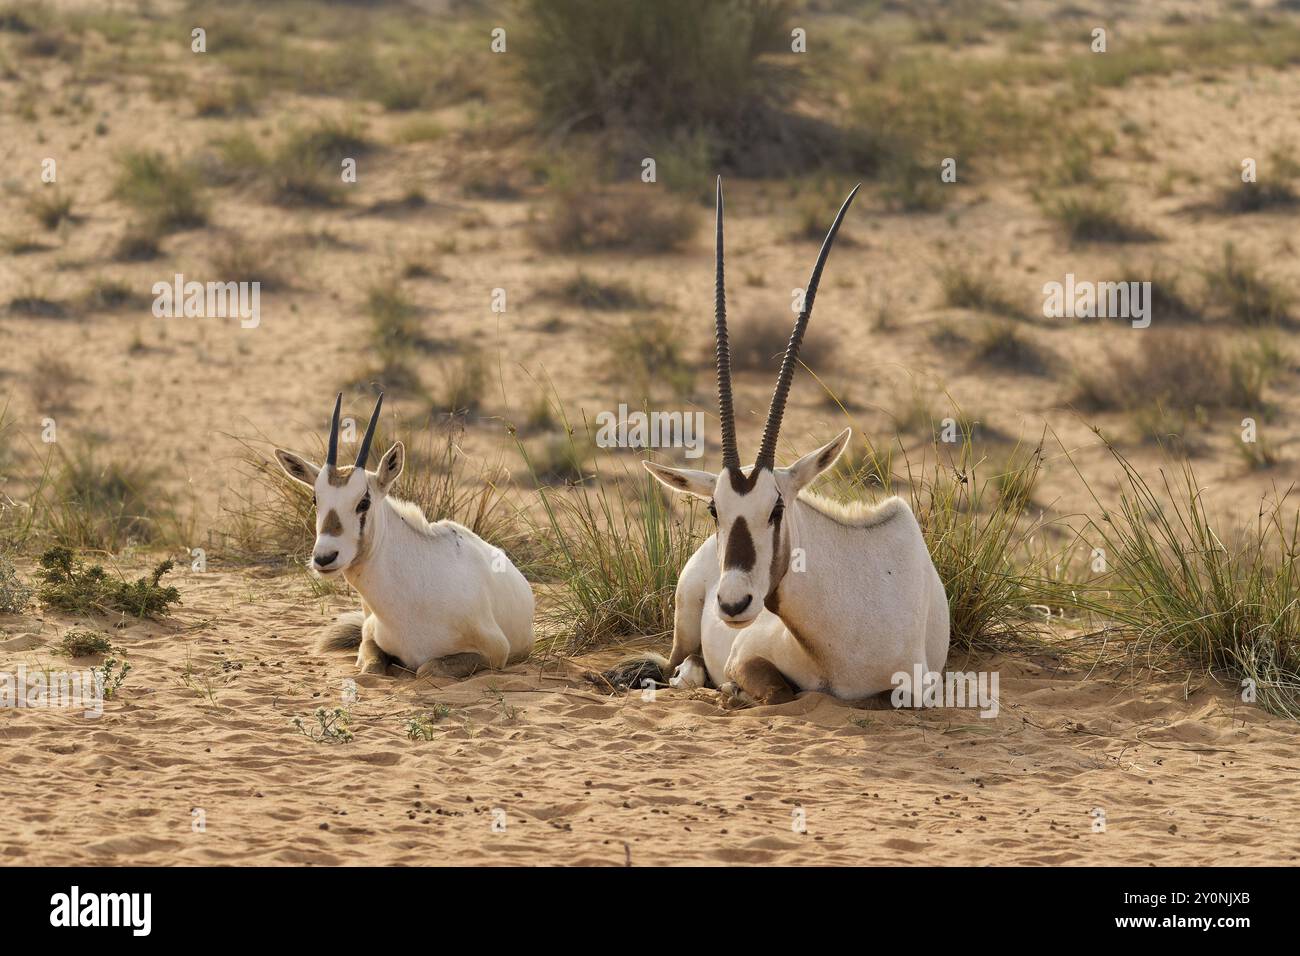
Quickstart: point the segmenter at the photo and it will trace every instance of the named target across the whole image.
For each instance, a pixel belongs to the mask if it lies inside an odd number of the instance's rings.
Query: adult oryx
[[[405,450],[400,440],[382,455],[376,472],[365,469],[383,398],[380,394],[353,466],[336,466],[342,394],[338,396],[334,409],[326,459],[323,468],[280,448],[274,453],[287,476],[313,489],[317,532],[311,568],[325,578],[341,573],[362,598],[362,611],[343,614],[322,636],[317,651],[358,647],[357,665],[363,673],[383,673],[392,659],[421,675],[461,676],[481,667],[501,668],[512,658],[525,658],[532,650],[534,601],[529,583],[506,555],[457,522],[446,520],[430,523],[416,504],[391,497],[389,491],[403,470]]]
[[[759,451],[753,467],[741,467],[737,448],[725,306],[723,255],[723,199],[719,179],[716,210],[715,325],[718,391],[723,463],[719,474],[644,464],[666,487],[707,499],[718,529],[685,564],[676,589],[674,640],[669,665],[676,685],[699,686],[706,677],[729,694],[769,704],[791,699],[794,690],[820,690],[852,700],[892,689],[895,672],[942,670],[949,643],[949,615],[945,591],[911,509],[897,496],[876,504],[839,504],[807,491],[807,485],[836,462],[852,434],[848,428],[824,446],[785,467],[775,467],[776,445],[791,381],[826,259],[857,187],[845,199],[821,247],[781,365]]]

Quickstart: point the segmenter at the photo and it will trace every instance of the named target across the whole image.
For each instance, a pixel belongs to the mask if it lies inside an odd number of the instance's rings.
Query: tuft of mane
[[[866,529],[880,526],[903,514],[910,513],[910,507],[901,497],[893,496],[876,503],[857,501],[844,502],[828,498],[813,492],[804,490],[799,495],[799,499],[824,516],[838,524],[848,527]]]

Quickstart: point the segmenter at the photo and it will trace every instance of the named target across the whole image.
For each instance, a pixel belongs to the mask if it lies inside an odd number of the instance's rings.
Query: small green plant
[[[47,606],[75,613],[118,611],[140,617],[159,617],[168,613],[171,604],[180,603],[180,592],[174,587],[160,585],[161,578],[173,568],[171,559],[159,563],[150,575],[131,581],[110,578],[101,565],[86,566],[67,547],[57,546],[44,551],[40,559],[38,595]]]
[[[102,684],[104,700],[114,700],[128,674],[134,669],[128,661],[119,661],[115,658],[109,656],[97,670],[97,683]]]
[[[67,632],[59,643],[59,653],[71,658],[83,657],[111,653],[113,648],[108,638],[94,631],[82,629],[78,629]]]
[[[440,703],[435,705],[434,709],[426,714],[418,715],[407,719],[402,723],[408,739],[415,740],[434,740],[434,732],[438,724],[450,715],[451,711],[449,706]]]
[[[316,743],[351,743],[355,738],[350,728],[351,720],[350,711],[337,707],[330,711],[320,706],[313,713],[314,724],[310,724],[300,717],[294,717],[290,723],[303,735]]]

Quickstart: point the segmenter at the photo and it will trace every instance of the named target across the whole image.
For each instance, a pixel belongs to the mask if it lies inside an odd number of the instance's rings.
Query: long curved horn
[[[822,271],[843,219],[860,187],[860,182],[852,190],[842,204],[823,242],[806,290],[802,310],[796,320],[782,363],[771,403],[759,453],[755,465],[755,470],[773,467],[777,441],[794,372],[802,342],[811,314]]]
[[[726,316],[726,303],[724,273],[724,248],[723,229],[724,207],[720,175],[717,179],[716,206],[715,290],[715,329],[718,401],[722,439],[723,467],[739,471],[740,464],[736,437],[731,378],[731,364]]]
[[[337,455],[342,395],[340,391],[337,396],[334,408],[325,465],[331,468],[335,467],[337,463]]]
[[[355,467],[365,469],[371,444],[377,423],[379,419],[384,395],[381,391],[375,406],[356,458]]]

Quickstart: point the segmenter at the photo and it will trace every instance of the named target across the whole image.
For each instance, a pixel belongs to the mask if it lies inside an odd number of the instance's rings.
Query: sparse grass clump
[[[31,365],[29,384],[32,401],[37,410],[43,413],[66,411],[72,404],[72,390],[84,381],[70,361],[58,354],[42,352]]]
[[[1041,204],[1045,215],[1060,224],[1070,242],[1095,243],[1134,243],[1154,241],[1159,238],[1155,232],[1134,222],[1125,210],[1120,199],[1112,194],[1090,192],[1043,200]]]
[[[61,224],[72,220],[72,197],[57,187],[39,190],[30,197],[28,203],[28,212],[47,230],[53,231],[58,228]]]
[[[623,251],[645,253],[664,253],[678,250],[695,235],[700,221],[699,208],[682,199],[656,191],[647,186],[593,189],[589,186],[561,185],[553,188],[545,218],[533,225],[532,238],[542,250],[555,252]]]
[[[442,388],[436,400],[435,412],[444,412],[454,417],[463,418],[475,416],[480,412],[488,388],[488,370],[483,355],[475,350],[445,361],[442,368]]]
[[[1206,336],[1179,332],[1143,340],[1138,350],[1130,355],[1112,353],[1076,370],[1076,391],[1072,402],[1087,411],[1139,410],[1157,405],[1178,411],[1210,410],[1227,408],[1264,409],[1264,390],[1274,370],[1257,349],[1245,348],[1231,353]]]
[[[17,614],[25,610],[32,596],[32,589],[20,578],[12,561],[7,555],[0,553],[0,613]]]
[[[940,267],[939,277],[944,303],[948,307],[970,309],[1015,318],[1024,318],[1026,313],[1017,296],[1008,291],[991,265],[980,266],[970,262],[957,262]]]
[[[643,309],[649,307],[650,303],[646,295],[624,282],[615,280],[601,281],[580,270],[576,275],[555,287],[554,292],[555,297],[580,307],[589,309],[619,311]]]
[[[398,282],[391,280],[381,280],[372,285],[367,291],[365,308],[371,320],[371,339],[376,351],[382,355],[398,356],[410,349],[424,347],[428,341],[422,327],[419,310]]]
[[[333,205],[343,199],[342,163],[344,159],[357,159],[370,150],[371,144],[360,127],[352,122],[323,121],[312,127],[295,130],[289,134],[266,162],[264,171],[273,200],[282,205]]]
[[[974,356],[977,361],[998,368],[1031,375],[1045,375],[1049,369],[1050,363],[1049,355],[1024,333],[1019,326],[1008,321],[987,321],[979,327],[974,343]]]
[[[57,456],[37,492],[41,524],[40,531],[49,541],[71,548],[115,552],[130,544],[151,544],[170,539],[180,531],[180,523],[170,500],[162,488],[159,473],[136,458],[106,458],[91,448],[83,448]]]
[[[1089,522],[1085,534],[1108,555],[1109,573],[1098,582],[1114,596],[1109,612],[1159,654],[1194,661],[1239,683],[1234,689],[1248,702],[1256,701],[1274,713],[1300,719],[1300,543],[1300,519],[1282,512],[1285,498],[1262,502],[1257,521],[1234,535],[1216,525],[1192,467],[1186,463],[1178,477],[1161,472],[1161,480],[1154,488],[1120,452],[1108,445],[1123,473],[1119,506],[1109,508],[1093,497],[1103,519]]]
[[[638,405],[664,391],[676,398],[684,398],[692,392],[695,376],[695,367],[687,357],[687,350],[683,345],[680,323],[663,314],[636,318],[613,328],[604,336],[608,357],[607,368],[623,388],[632,390],[627,395],[629,404]]]
[[[208,207],[200,189],[197,175],[192,168],[180,162],[167,159],[161,152],[149,150],[131,150],[119,157],[119,171],[113,194],[134,208],[145,217],[149,228],[165,232],[201,227],[207,223]]]
[[[767,372],[775,375],[787,346],[794,324],[794,315],[776,310],[761,312],[746,312],[731,320],[731,360],[733,370],[739,372]],[[834,351],[828,338],[812,332],[804,340],[798,357],[802,364],[818,373],[829,370],[833,363]],[[711,349],[708,362],[714,361]]]
[[[672,632],[674,591],[679,572],[706,534],[695,503],[687,501],[685,515],[676,517],[663,489],[649,476],[623,476],[635,491],[621,489],[616,477],[596,468],[590,481],[556,490],[546,487],[521,443],[520,448],[537,481],[544,517],[534,534],[548,539],[545,576],[560,583],[555,601],[541,611],[546,624],[562,633],[559,640],[566,650],[575,651],[628,638],[662,639]]]
[[[1291,294],[1279,284],[1267,276],[1257,261],[1238,251],[1231,242],[1224,246],[1222,259],[1206,268],[1203,273],[1205,288],[1205,311],[1232,323],[1250,326],[1257,326],[1284,323],[1290,320]]]
[[[129,582],[123,578],[112,579],[101,565],[85,566],[68,548],[56,546],[45,551],[40,557],[38,596],[46,606],[73,613],[121,612],[140,617],[159,617],[169,613],[171,603],[180,603],[180,592],[174,587],[161,585],[160,580],[173,568],[173,561],[167,560],[157,565],[151,574]]]

